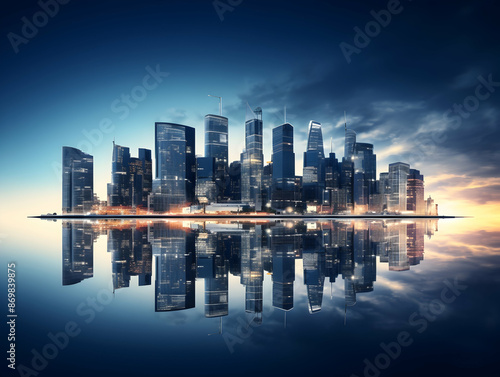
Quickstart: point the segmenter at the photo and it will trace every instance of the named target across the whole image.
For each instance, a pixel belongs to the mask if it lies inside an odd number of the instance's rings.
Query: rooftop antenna
[[[346,114],[346,111],[344,111],[345,125],[345,130],[347,130]]]
[[[219,99],[219,115],[222,116],[222,97],[217,96],[213,95],[208,94],[210,95],[207,96],[217,98]]]
[[[330,153],[333,153],[333,137],[331,137],[330,148]]]
[[[286,123],[286,104],[284,107],[284,123]]]

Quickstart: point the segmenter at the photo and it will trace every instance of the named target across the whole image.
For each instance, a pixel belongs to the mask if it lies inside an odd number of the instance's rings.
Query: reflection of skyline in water
[[[302,258],[303,283],[306,287],[309,313],[321,311],[326,282],[333,283],[340,278],[344,280],[346,307],[356,305],[357,294],[373,292],[376,279],[376,260],[387,264],[390,271],[406,271],[424,259],[424,236],[432,236],[437,228],[437,221],[360,221],[231,223],[123,222],[104,221],[96,223],[63,221],[63,285],[76,284],[93,276],[93,244],[100,235],[107,235],[107,246],[112,258],[113,290],[129,287],[131,276],[138,276],[138,286],[152,285],[153,256],[155,263],[155,312],[191,309],[195,307],[195,279],[204,279],[205,318],[228,316],[229,312],[229,275],[238,276],[245,290],[244,310],[254,315],[254,323],[261,324],[264,301],[263,281],[266,273],[272,275],[272,307],[288,312],[294,307],[295,261]]]

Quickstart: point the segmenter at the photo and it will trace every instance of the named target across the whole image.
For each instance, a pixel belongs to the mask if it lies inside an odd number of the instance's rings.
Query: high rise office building
[[[402,212],[407,210],[407,182],[410,169],[409,164],[404,163],[400,162],[389,164],[389,176],[388,174],[390,189],[390,193],[389,197],[388,206],[389,211],[393,211]]]
[[[196,188],[195,192],[198,203],[205,204],[213,202],[217,199],[216,172],[216,165],[215,158],[211,157],[198,157],[196,160],[197,165]]]
[[[324,150],[321,126],[320,122],[310,121],[309,125],[308,134],[307,150],[304,152],[303,169],[303,192],[304,202],[319,205],[321,202],[322,191],[324,187]]]
[[[188,126],[173,123],[155,122],[155,129],[156,177],[154,184],[153,206],[155,211],[167,211],[181,207],[193,202],[194,198],[196,175],[195,140],[195,129]]]
[[[424,177],[419,170],[414,169],[410,169],[409,172],[407,184],[407,210],[413,212],[418,215],[424,215],[425,213],[424,188]]]
[[[241,156],[241,200],[254,206],[256,211],[261,210],[262,204],[261,192],[262,188],[263,160],[263,133],[262,110],[259,106],[254,111],[250,111],[250,118],[245,123],[245,149]]]
[[[375,193],[376,169],[376,156],[373,152],[373,144],[363,143],[355,143],[352,159],[354,163],[354,181],[353,194],[354,204],[357,206],[362,206],[366,212],[370,196]]]
[[[139,158],[134,158],[130,156],[130,151],[128,147],[118,145],[113,142],[112,165],[112,182],[108,184],[107,190],[108,198],[108,204],[111,206],[127,206],[136,207],[138,206],[147,207],[147,200],[152,188],[152,168],[151,151],[147,149],[139,149]]]
[[[153,179],[152,174],[152,163],[151,150],[142,148],[139,148],[138,153],[139,151],[139,159],[142,163],[142,193],[141,204],[144,208],[148,206],[148,198],[152,191],[152,183]]]
[[[344,157],[347,159],[351,159],[353,156],[355,152],[356,138],[356,132],[353,130],[346,127],[345,128],[345,138],[344,153]]]
[[[62,209],[63,213],[85,213],[91,210],[94,201],[93,182],[93,156],[85,153],[78,149],[64,146],[62,150],[62,164],[63,168],[62,175]]]
[[[110,206],[131,206],[130,178],[129,175],[130,152],[129,148],[118,145],[113,141],[112,164],[112,177],[111,182],[108,186],[108,202]]]
[[[228,195],[231,200],[236,201],[241,201],[241,161],[234,161],[230,164],[229,171],[229,176]]]
[[[283,209],[289,206],[294,206],[294,202],[298,199],[295,194],[297,192],[295,182],[295,160],[294,147],[293,126],[289,122],[273,128],[273,147],[272,162],[273,166],[272,175],[272,207],[279,209]]]
[[[228,118],[221,116],[209,114],[205,116],[205,157],[215,159],[215,181],[217,189],[217,200],[219,201],[227,199],[227,192],[226,187],[228,183]]]

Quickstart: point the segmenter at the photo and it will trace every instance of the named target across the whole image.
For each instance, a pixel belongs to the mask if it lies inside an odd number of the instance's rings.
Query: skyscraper
[[[215,158],[211,157],[199,157],[196,159],[197,165],[196,188],[196,197],[199,203],[206,204],[215,201],[217,198],[216,173],[216,167]]]
[[[373,152],[373,144],[363,143],[355,143],[352,159],[354,163],[354,185],[353,189],[354,195],[354,202],[356,206],[362,206],[366,210],[369,203],[369,198],[375,192],[376,170],[376,156]]]
[[[356,133],[355,131],[351,129],[347,129],[347,127],[345,127],[345,138],[344,153],[344,157],[347,159],[351,159],[353,156],[355,151],[356,139]]]
[[[63,167],[62,176],[62,209],[63,213],[84,213],[91,210],[93,203],[93,156],[87,154],[78,149],[70,147],[63,147],[62,152],[62,163]]]
[[[152,180],[153,182],[152,173],[152,165],[151,150],[142,148],[139,148],[138,153],[139,151],[139,159],[142,163],[142,170],[143,174],[142,181],[142,197],[141,204],[144,208],[148,206],[148,198],[152,190]]]
[[[273,166],[272,177],[272,205],[274,208],[283,209],[291,205],[295,200],[294,193],[296,192],[295,187],[295,155],[293,150],[294,146],[293,127],[290,123],[285,123],[273,129],[273,147],[272,162]]]
[[[139,158],[134,158],[130,156],[129,148],[118,145],[113,142],[112,167],[112,181],[108,186],[108,204],[111,206],[129,206],[136,207],[138,206],[147,207],[148,196],[152,188],[152,168],[151,151],[147,149],[139,149]]]
[[[303,169],[303,195],[305,203],[320,204],[321,201],[322,191],[324,187],[324,150],[322,132],[320,123],[315,121],[310,121],[309,125],[308,134],[307,150],[304,152]]]
[[[155,122],[155,131],[156,177],[154,184],[153,206],[155,211],[167,211],[178,208],[190,203],[194,200],[194,193],[196,177],[195,136],[195,129],[188,126],[173,123]]]
[[[262,110],[259,106],[254,111],[250,111],[250,118],[245,123],[245,149],[241,155],[241,197],[242,201],[252,204],[256,211],[260,211],[262,204],[261,192],[263,168],[263,133]]]
[[[410,169],[410,165],[405,163],[399,162],[389,164],[389,178],[390,192],[388,204],[388,210],[393,211],[401,212],[407,210],[407,181]]]
[[[226,193],[226,186],[228,183],[228,118],[221,116],[209,114],[205,116],[205,157],[211,158],[215,158],[215,179],[217,190],[217,200],[220,201],[227,198]]]
[[[130,175],[129,167],[130,161],[130,152],[129,148],[118,145],[113,140],[112,165],[112,177],[111,182],[108,186],[108,204],[111,206],[131,206],[131,198]]]
[[[234,201],[241,201],[241,161],[234,161],[230,164],[229,171],[229,181],[228,190],[230,199]]]
[[[409,171],[407,187],[407,210],[413,212],[418,215],[424,215],[425,213],[424,190],[424,177],[419,170],[414,169],[410,169]]]

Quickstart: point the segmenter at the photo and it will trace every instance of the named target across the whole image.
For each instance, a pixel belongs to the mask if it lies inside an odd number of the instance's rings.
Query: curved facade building
[[[353,156],[355,152],[356,138],[356,133],[354,130],[345,128],[345,138],[344,157],[347,159],[351,159]]]
[[[188,126],[173,123],[155,122],[156,179],[154,185],[154,189],[153,206],[155,211],[167,211],[184,206],[190,203],[194,200],[194,191],[196,179],[195,134],[195,129]]]

